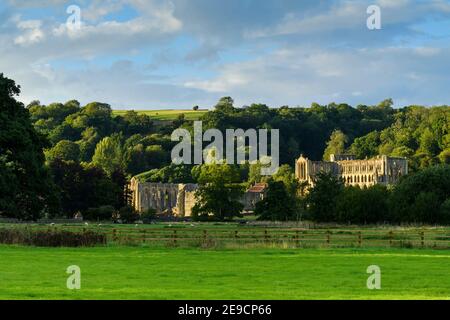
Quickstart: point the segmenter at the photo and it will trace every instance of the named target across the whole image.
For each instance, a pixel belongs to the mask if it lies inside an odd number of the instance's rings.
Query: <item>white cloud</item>
[[[22,13],[21,8],[36,8],[40,6],[58,6],[61,17],[42,16],[26,19],[16,14],[3,19],[0,25],[0,70],[23,86],[23,101],[38,99],[45,103],[76,98],[87,102],[91,100],[102,100],[118,107],[174,107],[196,105],[213,105],[220,96],[229,95],[235,97],[238,104],[262,102],[274,105],[308,105],[313,101],[327,103],[336,99],[351,103],[375,103],[387,97],[410,103],[435,103],[448,99],[446,84],[450,77],[445,71],[450,68],[448,43],[439,47],[426,43],[417,44],[414,37],[420,33],[411,26],[427,22],[430,18],[440,21],[449,17],[450,4],[442,0],[422,1],[402,0],[394,1],[380,0],[316,2],[265,0],[264,4],[255,0],[248,0],[244,6],[241,0],[214,1],[178,0],[101,0],[82,1],[82,28],[78,31],[69,30],[64,23],[66,1],[59,0],[29,1],[8,0],[15,8],[8,8],[14,13]],[[367,4],[378,3],[382,8],[383,31],[370,33],[365,26]],[[126,19],[110,19],[109,14],[118,12],[129,6],[137,12]],[[192,64],[202,62],[199,74],[192,72]],[[148,61],[125,62],[137,56],[145,58],[148,53]],[[150,59],[159,52],[161,56],[157,59]],[[193,49],[180,48],[180,43]]]
[[[297,104],[308,105],[313,102],[328,103],[337,99],[355,104],[362,103],[375,103],[389,97],[399,101],[409,101],[409,103],[437,103],[442,100],[443,80],[449,81],[449,77],[443,70],[450,67],[450,62],[447,58],[449,50],[432,50],[432,48],[422,48],[421,52],[429,50],[433,55],[418,54],[409,48],[391,48],[368,50],[335,50],[331,52],[324,52],[319,49],[306,49],[298,46],[272,53],[256,60],[222,66],[220,75],[208,81],[191,81],[184,84],[190,88],[196,88],[210,92],[219,92],[225,95],[231,95],[241,104],[248,104],[257,100],[274,105]],[[236,82],[235,79],[245,79],[245,83]],[[435,86],[428,86],[432,82]]]
[[[290,13],[286,14],[281,23],[274,27],[270,27],[259,30],[246,30],[245,35],[249,38],[274,36],[294,34],[308,34],[313,33],[315,34],[327,31],[332,31],[338,29],[347,29],[362,24],[367,18],[365,14],[367,6],[363,3],[349,2],[345,2],[332,6],[327,12],[316,14],[306,15],[303,13]]]
[[[414,48],[414,50],[418,55],[425,56],[429,57],[438,55],[441,53],[441,49],[440,48],[426,47],[416,47],[418,48]]]
[[[57,101],[67,101],[73,99],[77,99],[83,104],[93,101],[100,101],[108,103],[118,109],[177,108],[189,108],[195,105],[208,106],[209,101],[213,101],[217,98],[194,88],[188,89],[175,83],[161,83],[157,75],[148,74],[141,71],[138,66],[129,61],[120,61],[109,67],[99,67],[91,64],[87,64],[75,72],[69,68],[61,67],[56,68],[46,64],[35,64],[28,70],[22,69],[13,77],[22,88],[21,101],[28,103],[33,100],[37,99],[46,104]],[[10,73],[6,73],[5,76],[11,77]]]
[[[125,4],[123,0],[93,0],[88,7],[82,10],[82,18],[85,20],[94,22],[99,20],[111,13],[117,12],[122,9]]]
[[[21,34],[14,39],[14,43],[23,46],[27,46],[38,43],[44,40],[45,35],[42,29],[42,20],[29,20],[21,21],[19,15],[13,19],[17,21],[17,28],[21,30]]]
[[[411,4],[410,0],[377,0],[376,3],[378,5],[384,8],[393,8],[404,7]]]
[[[65,24],[61,24],[57,27],[53,29],[53,35],[57,37],[67,37],[76,40],[83,38],[103,36],[112,36],[116,38],[121,37],[132,37],[136,35],[150,35],[153,33],[157,34],[172,33],[178,31],[182,26],[181,22],[171,16],[164,15],[160,16],[159,15],[152,18],[140,17],[125,22],[109,21],[104,22],[94,25],[89,25],[83,24],[79,30],[70,28]]]

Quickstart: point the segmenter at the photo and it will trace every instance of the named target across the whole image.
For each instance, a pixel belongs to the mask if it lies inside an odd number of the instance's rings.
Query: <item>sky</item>
[[[415,104],[424,105],[450,105],[450,0],[142,0],[0,0],[0,73],[15,80],[22,88],[21,101],[28,103],[34,99],[46,104],[77,99],[83,104],[94,101],[109,103],[115,109],[147,109],[211,108],[221,97],[232,96],[237,106],[264,103],[272,107],[289,106],[309,106],[313,103],[343,103],[372,105],[391,97],[398,107]],[[369,5],[378,5],[381,15],[381,29],[370,30],[367,26]],[[80,26],[74,29],[72,12],[66,12],[71,4],[80,8]]]

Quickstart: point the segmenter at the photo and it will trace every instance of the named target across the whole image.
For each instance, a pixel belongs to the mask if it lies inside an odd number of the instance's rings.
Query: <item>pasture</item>
[[[196,111],[187,109],[188,110],[176,109],[172,109],[170,110],[134,110],[139,114],[145,114],[149,116],[154,120],[161,121],[172,121],[177,119],[180,114],[184,114],[186,120],[199,120],[201,116],[208,112],[208,110],[202,109]],[[116,116],[119,115],[124,115],[128,110],[114,110],[112,114]]]
[[[112,246],[88,248],[43,248],[0,245],[0,299],[448,299],[450,295],[450,251],[436,250],[387,249],[272,249],[268,248],[207,250],[191,248],[153,248],[148,246],[130,247]],[[66,289],[66,267],[77,264],[81,269],[81,290]],[[368,275],[366,271],[369,265],[378,265],[381,269],[381,290],[369,290],[366,286]]]
[[[87,248],[53,248],[13,245],[0,245],[0,299],[227,299],[450,299],[450,232],[450,228],[354,227],[329,227],[309,225],[301,227],[240,225],[236,223],[183,223],[179,222],[146,225],[80,224],[57,225],[41,224],[0,224],[1,228],[22,228],[51,232],[59,230],[69,230],[75,232],[93,231],[106,234],[108,240],[106,245]],[[66,289],[66,268],[74,264],[81,268],[81,290]],[[367,267],[375,264],[381,268],[381,290],[370,290],[366,288]]]

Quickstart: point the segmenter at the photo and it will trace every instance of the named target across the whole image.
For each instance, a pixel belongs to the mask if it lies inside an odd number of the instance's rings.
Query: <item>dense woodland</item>
[[[109,104],[96,102],[81,106],[77,100],[47,105],[35,101],[26,106],[16,100],[21,88],[12,81],[0,75],[0,216],[31,220],[43,217],[71,217],[78,212],[92,219],[109,219],[114,212],[126,212],[128,193],[124,192],[128,179],[139,174],[140,179],[157,182],[196,182],[200,184],[199,194],[202,199],[194,209],[196,219],[229,219],[240,214],[242,209],[236,200],[247,186],[268,179],[269,187],[267,198],[256,206],[260,219],[279,220],[307,219],[347,223],[408,222],[450,223],[450,176],[449,172],[450,154],[450,106],[425,107],[411,106],[395,109],[390,98],[374,106],[360,105],[355,107],[345,104],[313,105],[309,107],[287,107],[273,108],[263,104],[255,104],[238,108],[230,97],[222,98],[212,109],[202,117],[203,129],[254,128],[280,129],[280,159],[282,166],[277,174],[269,179],[259,176],[259,164],[235,166],[229,165],[176,166],[171,164],[170,154],[175,143],[170,140],[171,133],[178,127],[192,129],[192,123],[180,115],[175,121],[155,122],[148,116],[131,111],[121,116],[114,116]],[[381,154],[408,157],[411,173],[395,188],[376,187],[367,189],[347,188],[338,180],[326,175],[320,176],[316,188],[307,194],[294,178],[293,169],[294,161],[301,153],[315,160],[328,159],[329,153],[351,153],[363,158]],[[281,202],[276,200],[281,198],[288,200]]]

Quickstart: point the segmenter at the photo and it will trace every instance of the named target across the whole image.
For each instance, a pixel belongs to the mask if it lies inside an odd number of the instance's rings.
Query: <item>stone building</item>
[[[142,182],[135,178],[132,178],[130,184],[130,189],[132,193],[132,205],[138,212],[142,213],[151,208],[156,210],[158,214],[168,214],[180,217],[187,217],[191,216],[191,210],[195,203],[195,199],[194,194],[198,187],[196,184],[182,184],[160,183],[156,183]]]
[[[248,189],[244,195],[243,200],[244,208],[244,212],[253,212],[255,209],[256,203],[264,199],[267,189],[267,184],[265,183],[256,183],[256,184],[252,186]]]
[[[195,192],[198,188],[198,184],[182,184],[141,182],[136,178],[132,178],[130,184],[130,190],[132,193],[132,205],[138,213],[143,213],[151,208],[156,210],[158,214],[162,214],[173,215],[179,217],[190,217],[192,214],[192,209],[196,202],[195,196]],[[258,201],[262,200],[265,194],[267,185],[264,183],[259,183],[249,188],[240,201],[244,204],[244,212],[253,212]]]
[[[314,180],[317,174],[322,171],[332,173],[333,175],[341,177],[346,185],[351,186],[369,187],[377,184],[386,185],[390,185],[395,184],[399,181],[400,177],[408,174],[408,163],[406,158],[392,157],[381,155],[370,159],[358,160],[352,155],[330,155],[330,161],[312,161],[302,155],[296,162],[295,169],[296,178],[301,182],[306,182],[310,187],[314,185]]]

